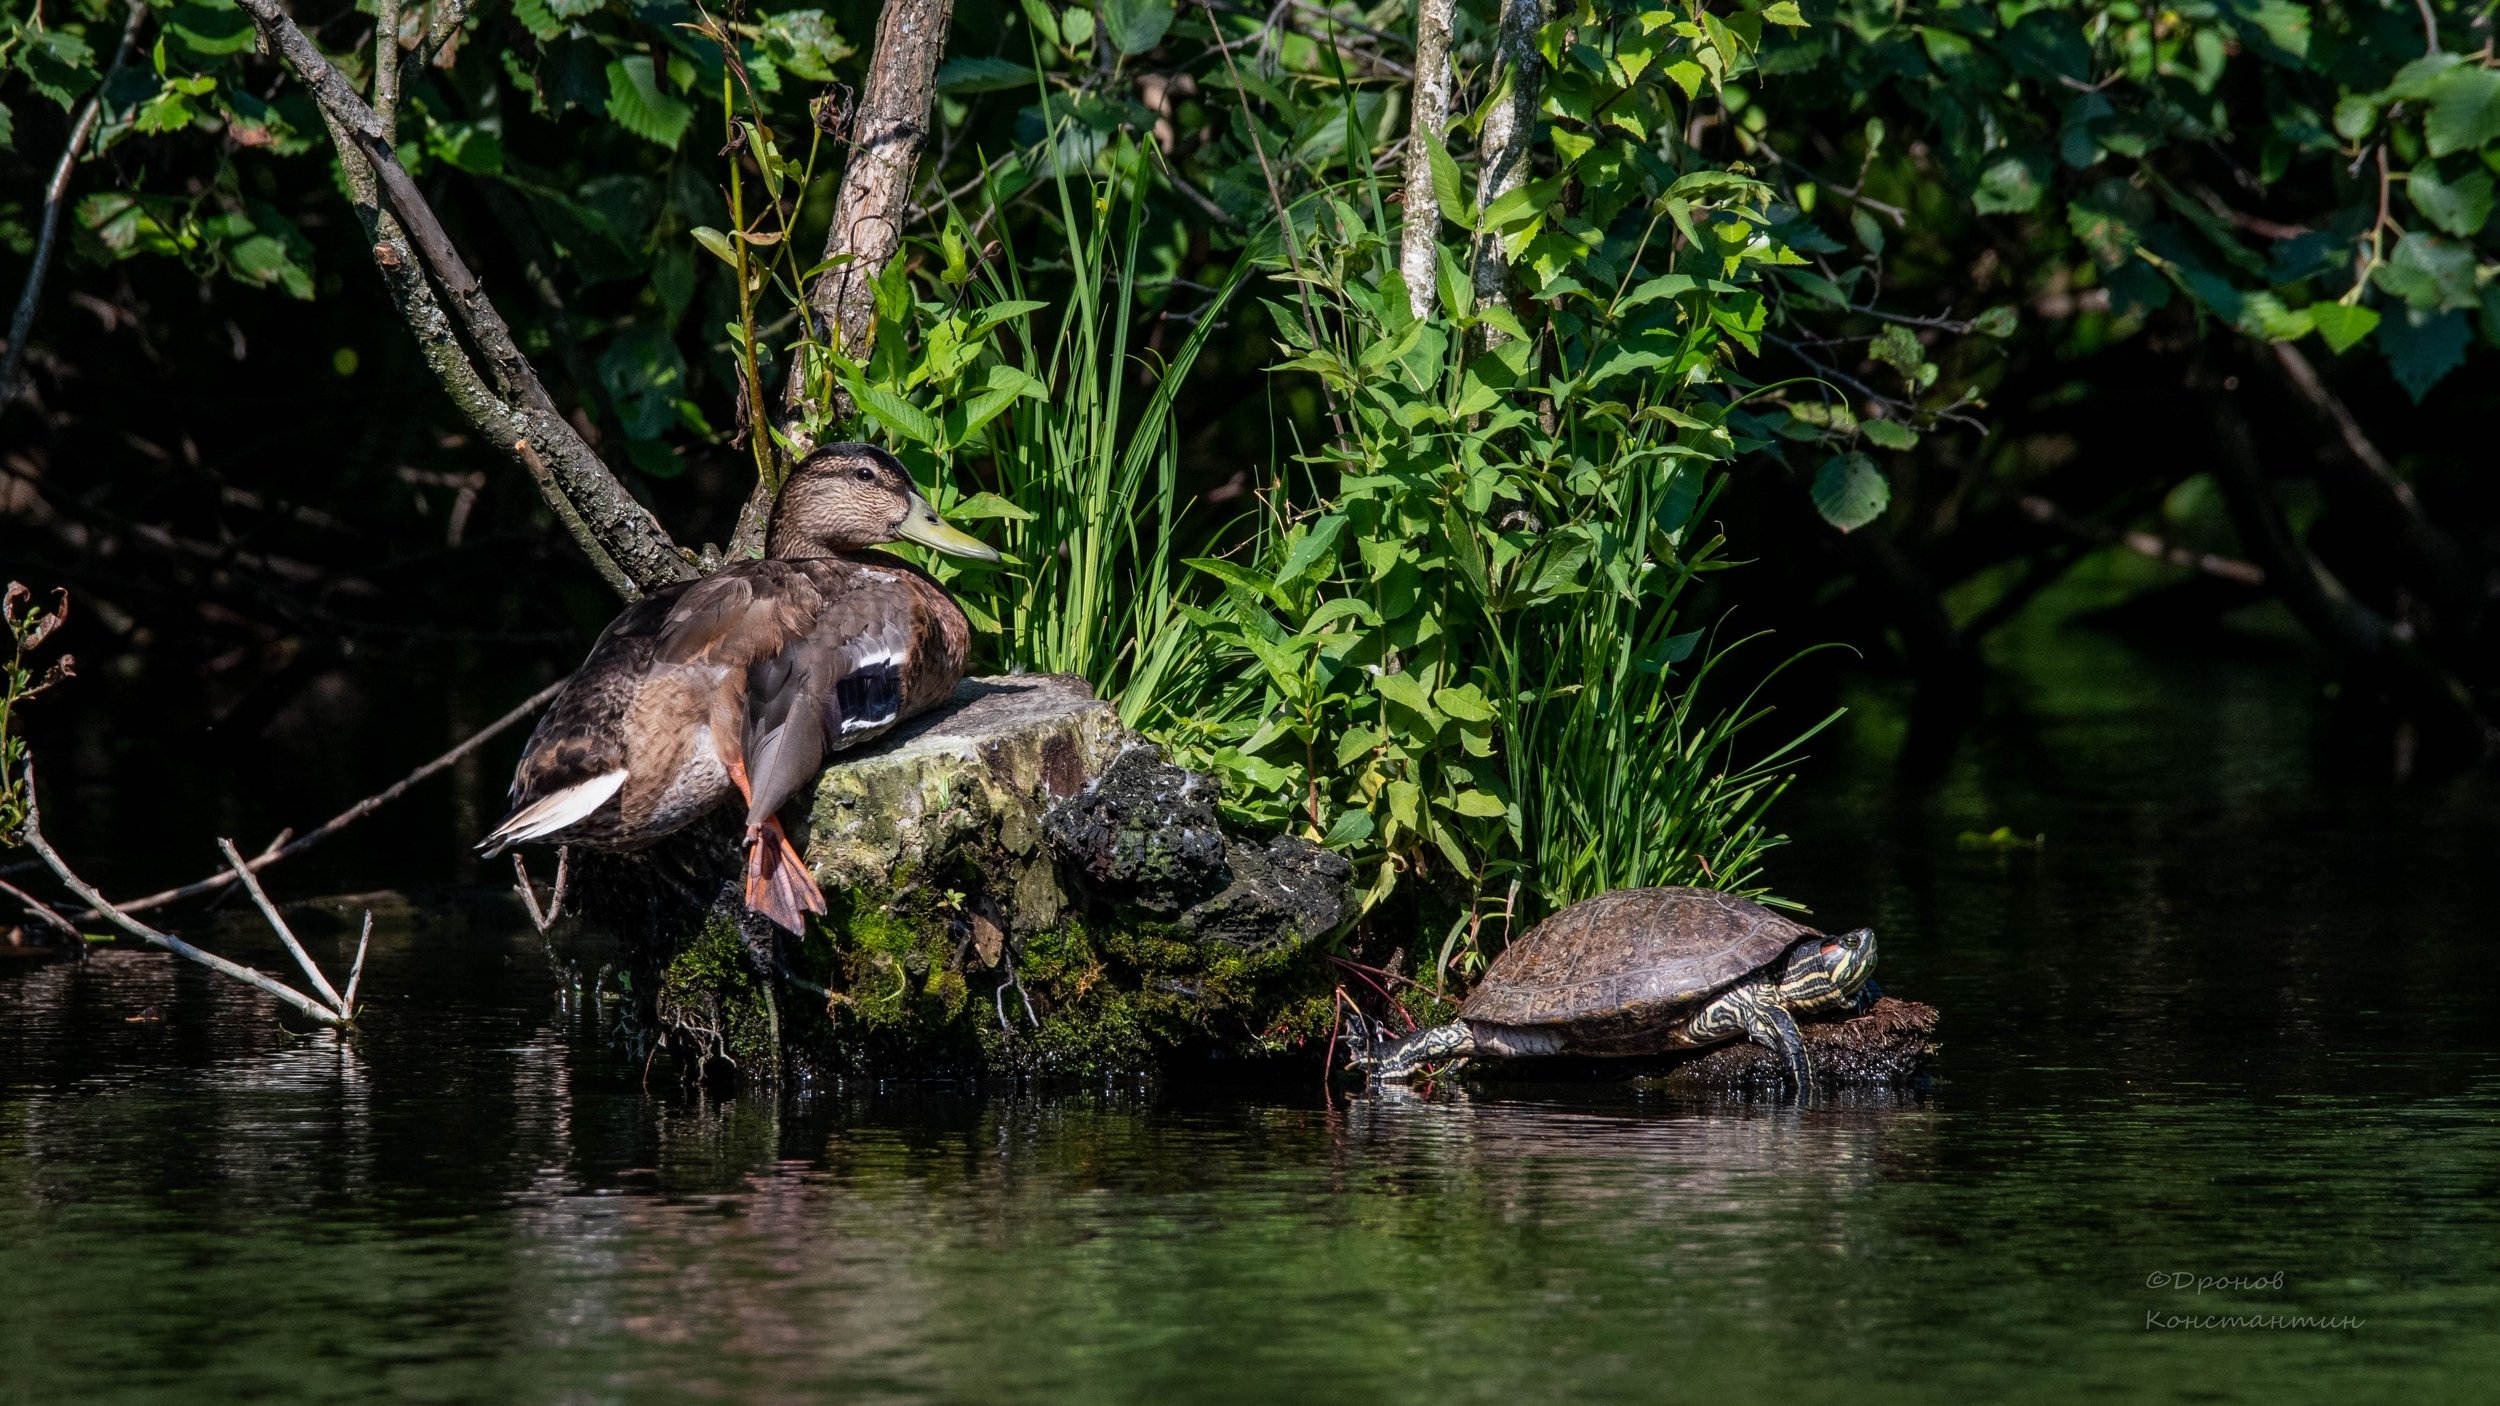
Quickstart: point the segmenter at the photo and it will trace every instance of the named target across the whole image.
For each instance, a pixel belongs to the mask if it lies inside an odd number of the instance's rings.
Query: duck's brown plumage
[[[810,781],[828,754],[859,746],[949,698],[967,663],[970,630],[963,612],[934,578],[886,552],[792,541],[776,522],[775,555],[656,592],[626,609],[602,632],[582,667],[533,731],[513,780],[511,813],[482,846],[488,853],[532,840],[618,850],[644,846],[737,799],[751,838],[748,903],[794,930],[824,903],[774,817],[781,806]],[[892,460],[861,446],[833,446],[809,460],[802,473],[836,452],[901,483],[894,500],[927,513]],[[854,488],[846,467],[839,489],[864,496],[869,480]]]

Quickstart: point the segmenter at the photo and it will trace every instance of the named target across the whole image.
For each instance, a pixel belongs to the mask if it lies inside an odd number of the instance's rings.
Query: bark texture
[[[1446,137],[1452,93],[1451,51],[1454,0],[1420,0],[1417,17],[1415,75],[1412,87],[1411,122],[1405,159],[1400,264],[1413,317],[1429,316],[1436,302],[1440,210],[1433,183],[1430,154]]]
[[[1548,20],[1546,0],[1504,0],[1500,13],[1495,73],[1496,99],[1486,115],[1481,139],[1477,205],[1481,210],[1526,182],[1545,72],[1537,44],[1537,32]],[[1472,280],[1478,305],[1506,297],[1508,261],[1499,235],[1479,234],[1474,244]],[[1503,333],[1487,328],[1487,345],[1503,340]]]
[[[533,477],[547,503],[613,589],[627,599],[694,574],[694,568],[662,527],[629,493],[558,410],[481,285],[392,151],[385,122],[285,13],[278,0],[238,0],[270,46],[314,93],[339,152],[356,209],[372,241],[372,254],[403,321],[415,335],[430,370],[471,423]],[[461,340],[463,331],[486,364],[483,375]],[[440,300],[427,280],[429,271],[444,293]]]

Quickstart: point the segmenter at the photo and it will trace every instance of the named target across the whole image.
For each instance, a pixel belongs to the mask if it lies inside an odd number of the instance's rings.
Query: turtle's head
[[[1877,959],[1877,941],[1873,930],[1864,928],[1801,943],[1791,953],[1780,982],[1780,1003],[1796,1014],[1819,1015],[1854,1012],[1871,982]]]

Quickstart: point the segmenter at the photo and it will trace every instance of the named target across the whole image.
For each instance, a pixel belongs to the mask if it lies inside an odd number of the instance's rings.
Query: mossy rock
[[[1193,1060],[1268,1053],[1327,1032],[1333,983],[1309,947],[1351,916],[1350,871],[1340,857],[1298,839],[1223,834],[1209,805],[1199,825],[1180,823],[1142,798],[1204,798],[1212,784],[1169,765],[1073,677],[1013,676],[965,681],[954,702],[825,770],[799,818],[784,816],[832,908],[800,938],[782,934],[738,903],[736,821],[720,817],[637,858],[598,857],[583,874],[628,949],[654,1037],[691,1069],[758,1080],[789,1068],[833,1076],[1128,1075]],[[1082,835],[1122,847],[1110,866]]]

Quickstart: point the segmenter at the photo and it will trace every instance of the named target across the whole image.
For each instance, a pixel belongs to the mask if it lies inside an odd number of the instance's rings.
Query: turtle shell
[[[1692,1011],[1739,980],[1773,963],[1801,940],[1821,935],[1758,904],[1709,889],[1646,888],[1606,893],[1567,907],[1512,943],[1497,957],[1459,1013],[1466,1020],[1515,1027],[1559,1029],[1580,1050],[1626,1052],[1673,1043],[1666,1035],[1676,1017]]]

